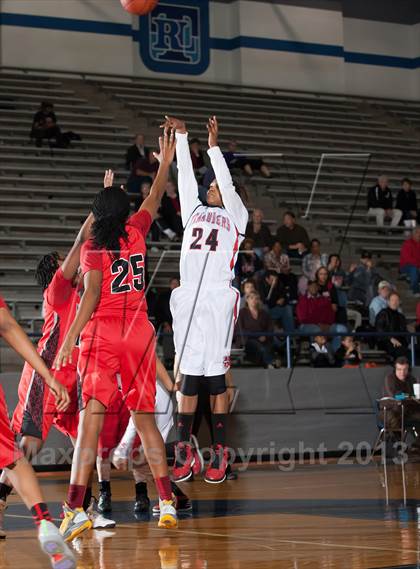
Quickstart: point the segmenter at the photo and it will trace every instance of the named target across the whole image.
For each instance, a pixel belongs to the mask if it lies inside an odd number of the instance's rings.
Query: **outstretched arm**
[[[160,154],[158,155],[154,153],[155,158],[159,161],[159,168],[151,189],[149,196],[145,199],[140,207],[139,211],[145,210],[148,211],[153,220],[157,217],[157,213],[160,206],[163,195],[165,191],[165,185],[168,179],[169,168],[174,158],[176,145],[175,134],[175,130],[165,126],[163,137],[159,137]]]
[[[198,193],[198,185],[194,173],[188,141],[188,134],[186,128],[185,122],[175,118],[166,116],[166,120],[165,124],[176,130],[176,135],[177,145],[176,150],[178,174],[178,190],[180,202],[182,222],[185,227],[192,213],[201,202]]]
[[[208,152],[222,198],[223,204],[228,213],[232,216],[239,233],[245,234],[246,228],[248,221],[248,212],[240,197],[236,192],[230,172],[219,146],[218,145],[218,123],[215,115],[209,119],[207,126],[209,135],[208,140],[209,148]]]
[[[23,330],[12,316],[7,308],[0,299],[0,334],[4,339],[44,380],[53,393],[56,401],[58,411],[65,411],[70,403],[70,398],[67,391],[51,374],[44,361],[37,352],[35,348]]]

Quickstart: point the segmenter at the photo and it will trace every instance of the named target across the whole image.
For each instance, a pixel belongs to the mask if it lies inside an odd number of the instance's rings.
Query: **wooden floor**
[[[420,464],[408,464],[405,468],[405,492],[401,467],[395,465],[388,467],[386,480],[381,466],[339,465],[331,463],[327,465],[302,465],[290,472],[281,472],[274,466],[255,467],[240,475],[239,479],[216,487],[200,481],[182,484],[194,501],[193,516],[180,520],[179,530],[159,530],[154,519],[136,520],[132,512],[133,481],[118,474],[113,479],[114,518],[119,526],[111,531],[91,531],[74,543],[79,562],[78,567],[88,569],[264,569],[349,568],[362,569],[406,567],[420,567]],[[30,519],[18,499],[12,496],[6,518],[8,532],[7,541],[0,543],[0,569],[36,569],[48,567],[48,562],[39,551]],[[57,516],[66,490],[68,477],[67,473],[58,475],[42,475],[42,484],[53,513]]]

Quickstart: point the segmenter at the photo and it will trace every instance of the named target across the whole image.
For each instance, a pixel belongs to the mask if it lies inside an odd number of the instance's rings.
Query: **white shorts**
[[[171,292],[170,307],[173,319],[174,343],[181,374],[210,377],[224,374],[230,366],[230,356],[233,333],[238,311],[240,295],[235,288],[227,286],[216,288],[211,288],[207,285],[205,290],[201,290],[194,308],[196,292],[193,288],[182,285]]]

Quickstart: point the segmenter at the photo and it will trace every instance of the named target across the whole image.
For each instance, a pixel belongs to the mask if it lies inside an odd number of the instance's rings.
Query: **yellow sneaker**
[[[170,529],[177,528],[178,524],[175,500],[159,500],[160,516],[158,526],[159,528]]]
[[[64,518],[60,527],[60,532],[65,541],[71,541],[74,539],[86,530],[91,529],[92,523],[83,508],[78,508],[72,509],[64,502],[63,507]]]

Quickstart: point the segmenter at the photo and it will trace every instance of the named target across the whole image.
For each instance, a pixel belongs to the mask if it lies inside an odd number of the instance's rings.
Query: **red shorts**
[[[12,465],[24,455],[22,453],[18,448],[15,441],[15,435],[11,429],[7,406],[4,394],[3,389],[0,385],[0,469],[2,469]]]
[[[114,398],[107,409],[104,420],[103,428],[98,441],[98,456],[105,459],[109,457],[110,454],[120,442],[126,430],[130,417],[130,412],[124,402],[121,392],[118,390]]]
[[[73,366],[68,366],[58,372],[54,372],[55,378],[67,388],[71,397],[71,403],[68,409],[63,413],[57,412],[54,396],[42,379],[29,365],[25,363],[18,388],[19,401],[13,415],[12,426],[15,432],[24,436],[33,436],[44,441],[47,437],[52,425],[64,433],[73,437],[77,437],[78,417],[77,384],[77,369]]]
[[[79,373],[81,380],[81,404],[83,409],[90,399],[95,399],[108,408],[116,393],[117,387],[117,373],[121,378],[121,388],[124,400],[129,410],[154,413],[156,390],[156,376],[155,331],[146,314],[142,312],[133,318],[107,317],[96,317],[87,324],[81,336],[81,345],[78,366]]]

